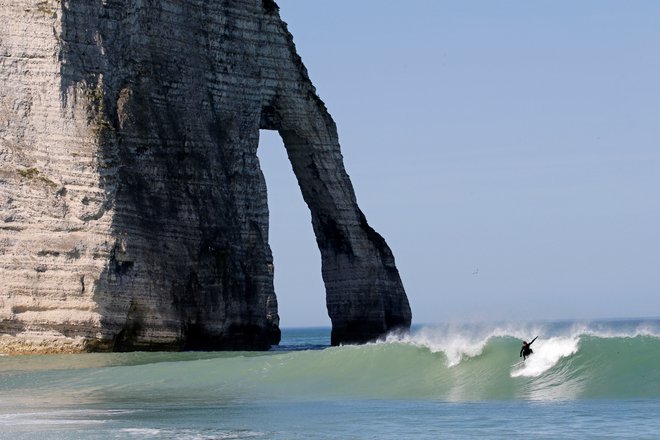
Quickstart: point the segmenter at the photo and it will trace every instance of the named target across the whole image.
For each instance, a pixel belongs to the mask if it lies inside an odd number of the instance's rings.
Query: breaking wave
[[[592,398],[633,398],[660,397],[660,325],[658,321],[579,325],[573,323],[515,327],[510,325],[421,327],[410,333],[391,336],[374,344],[307,350],[274,351],[265,353],[132,353],[7,357],[0,358],[0,392],[6,396],[14,396],[8,404],[20,406],[22,400],[47,402],[55,396],[59,404],[130,402],[231,402],[259,399],[265,400],[386,399],[433,399],[446,401],[587,399]],[[520,341],[539,335],[533,346],[534,354],[523,363],[519,357]]]

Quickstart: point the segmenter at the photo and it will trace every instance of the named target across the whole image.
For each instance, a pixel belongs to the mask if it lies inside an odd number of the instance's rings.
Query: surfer
[[[522,342],[522,346],[520,352],[520,356],[518,357],[523,357],[523,361],[533,353],[533,351],[530,346],[536,340],[538,336],[528,343],[525,341]]]

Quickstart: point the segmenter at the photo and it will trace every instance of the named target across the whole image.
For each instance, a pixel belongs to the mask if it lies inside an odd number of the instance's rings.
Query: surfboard
[[[525,363],[525,360],[521,360],[523,361],[519,361],[519,362],[512,365],[511,368],[514,368],[521,365]]]

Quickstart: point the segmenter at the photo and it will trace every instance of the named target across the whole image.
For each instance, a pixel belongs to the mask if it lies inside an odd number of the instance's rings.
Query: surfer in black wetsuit
[[[523,357],[523,361],[533,353],[533,351],[530,346],[536,340],[538,336],[528,343],[525,341],[522,342],[522,347],[520,351],[520,356],[518,357]]]

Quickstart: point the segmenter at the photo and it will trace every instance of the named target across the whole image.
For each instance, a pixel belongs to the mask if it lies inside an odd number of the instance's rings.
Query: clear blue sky
[[[318,92],[337,123],[346,167],[369,223],[384,236],[393,251],[412,306],[413,323],[660,316],[660,1],[493,1],[279,0],[280,10]],[[307,211],[277,133],[262,132],[259,154],[268,186],[276,286],[282,327],[329,325],[318,252]]]

